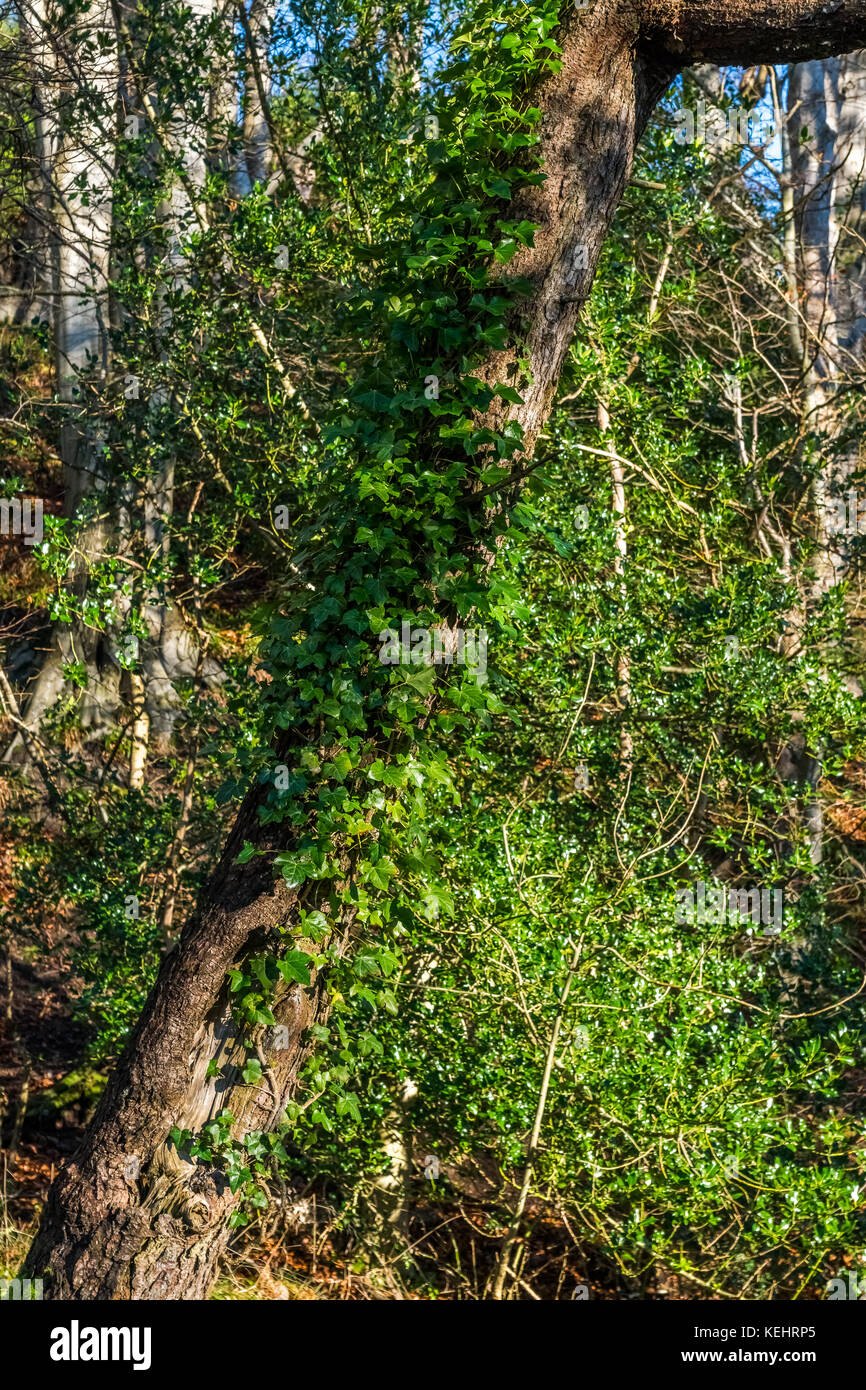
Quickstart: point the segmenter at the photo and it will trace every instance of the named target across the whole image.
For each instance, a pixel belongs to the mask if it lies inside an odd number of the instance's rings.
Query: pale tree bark
[[[815,61],[792,66],[789,74],[785,153],[790,162],[788,173],[792,188],[799,319],[802,326],[802,356],[798,365],[803,375],[803,429],[806,439],[824,453],[832,448],[837,422],[833,395],[838,362],[833,284],[835,276],[837,232],[834,203],[835,179],[835,82],[839,60]],[[789,626],[788,649],[793,656],[800,650],[803,629],[811,604],[838,582],[844,562],[842,552],[827,530],[826,513],[827,498],[839,481],[832,457],[817,469],[811,487],[811,502],[817,543],[816,574],[811,593]],[[823,856],[823,810],[817,790],[821,774],[821,760],[795,742],[789,748],[793,768],[808,790],[803,813],[811,863],[817,868]]]
[[[249,794],[203,902],[163,969],[79,1151],[53,1184],[25,1273],[44,1277],[47,1299],[202,1297],[207,1291],[225,1241],[226,1220],[235,1203],[219,1171],[183,1162],[165,1142],[170,1124],[196,1129],[203,1119],[226,1106],[235,1117],[233,1138],[277,1123],[308,1045],[306,1026],[328,1007],[323,980],[288,987],[277,1003],[278,1018],[288,1026],[289,1047],[267,1053],[269,1085],[245,1086],[241,1079],[217,1083],[207,1078],[208,1061],[240,1059],[238,1040],[231,1032],[226,970],[275,940],[278,924],[297,924],[297,894],[272,878],[267,852],[286,847],[286,829],[258,823],[257,806],[265,792],[255,787]],[[801,0],[713,0],[687,5],[600,0],[588,12],[569,13],[562,31],[562,69],[541,78],[530,97],[542,112],[541,147],[547,177],[543,185],[518,195],[513,211],[539,225],[534,246],[520,251],[509,270],[527,276],[533,290],[512,319],[510,346],[491,355],[479,372],[489,382],[510,382],[522,393],[523,405],[501,403],[490,417],[494,424],[507,417],[520,422],[530,452],[547,416],[581,306],[586,300],[603,241],[627,182],[637,141],[660,95],[681,67],[699,61],[750,64],[827,54],[866,45],[866,0],[846,0],[831,7]],[[242,865],[235,860],[245,838],[265,853]],[[354,923],[343,919],[336,932],[338,948],[345,949]],[[138,1176],[127,1180],[129,1154],[136,1158]],[[528,358],[531,380],[527,381],[519,363]],[[517,476],[525,467],[525,455],[514,462]],[[275,751],[281,761],[289,754],[285,743]]]
[[[175,459],[165,454],[141,489],[117,488],[99,421],[111,369],[109,283],[112,242],[111,192],[116,162],[116,137],[119,121],[142,112],[130,71],[136,59],[122,44],[129,11],[95,0],[73,26],[64,22],[64,7],[52,0],[19,0],[22,32],[31,69],[41,183],[40,214],[49,227],[52,243],[55,367],[58,395],[69,407],[60,434],[67,516],[74,517],[83,499],[106,498],[97,515],[80,529],[67,585],[77,598],[86,594],[91,566],[107,554],[123,553],[129,547],[132,512],[141,511],[145,546],[151,556],[168,558],[175,485]],[[117,631],[97,631],[78,621],[55,624],[48,651],[30,691],[23,718],[34,731],[46,713],[68,691],[63,666],[78,661],[87,669],[87,688],[78,698],[78,716],[84,736],[95,737],[109,729],[125,700],[134,722],[131,785],[142,786],[148,743],[164,752],[180,707],[174,683],[197,672],[196,640],[176,606],[161,591],[145,594],[142,615],[149,634],[141,649],[141,669],[126,675],[118,655]],[[171,112],[169,151],[181,152],[186,180],[176,185],[164,208],[164,219],[176,232],[166,271],[169,281],[183,277],[184,257],[179,248],[184,229],[195,223],[185,187],[202,188],[207,170],[206,130],[193,128],[183,113]],[[189,7],[199,20],[208,20],[219,8],[216,0],[197,0]],[[8,761],[26,754],[26,743],[19,731],[5,754]],[[119,630],[128,616],[129,600],[118,600],[111,628]],[[205,675],[218,682],[219,667],[212,660]]]
[[[137,75],[138,56],[134,51],[126,24],[122,18],[121,39],[130,72],[130,87],[152,127],[154,164],[164,157],[179,157],[183,175],[175,180],[161,210],[162,223],[169,228],[170,245],[163,271],[166,290],[184,284],[188,262],[182,243],[199,225],[198,203],[211,161],[208,143],[211,132],[225,126],[227,106],[235,100],[233,75],[227,72],[221,56],[215,56],[214,69],[202,76],[210,82],[207,116],[201,123],[193,121],[183,105],[159,107],[150,83]],[[146,718],[145,751],[149,740],[157,754],[166,753],[180,706],[175,682],[195,676],[198,664],[197,635],[187,626],[177,606],[159,585],[143,594],[142,617],[148,633],[141,646],[141,678],[143,685],[143,717],[136,707],[136,722],[140,735]],[[157,447],[155,463],[139,496],[146,551],[158,564],[169,560],[176,477],[176,459],[170,450]],[[199,24],[224,14],[226,24],[231,22],[231,12],[222,0],[188,0],[186,7]],[[163,294],[158,330],[161,343],[167,343],[171,330],[171,315]],[[209,680],[219,680],[218,666],[209,660],[206,673]],[[141,762],[142,737],[133,746],[133,758]],[[174,400],[170,381],[164,393]],[[163,359],[168,361],[168,348],[160,348]],[[159,436],[158,417],[154,419],[155,435]]]
[[[29,323],[35,318],[51,323],[53,319],[52,239],[49,234],[51,197],[50,182],[57,133],[51,117],[51,87],[52,57],[42,22],[44,2],[25,10],[12,7],[19,24],[21,61],[29,80],[29,89],[22,91],[16,82],[6,82],[2,93],[3,117],[9,128],[24,132],[32,122],[32,138],[22,140],[22,196],[21,217],[26,230],[18,243],[9,247],[2,269],[3,297],[0,303],[0,322]]]
[[[422,60],[420,34],[427,1],[419,6],[417,0],[410,0],[403,12],[391,16],[389,22],[382,23],[390,78],[397,85],[402,86],[407,95],[416,95],[420,92],[422,76],[421,65]]]
[[[836,215],[838,228],[837,261],[839,271],[837,286],[839,317],[837,331],[843,365],[863,369],[866,343],[866,53],[858,52],[840,57],[836,70],[837,147],[842,158],[836,186]]]
[[[253,0],[247,11],[244,0],[240,1],[240,15],[247,45],[243,98],[243,147],[247,185],[250,190],[257,184],[267,184],[270,173],[273,153],[269,118],[270,78],[269,47],[271,7],[267,0]]]
[[[35,215],[46,229],[50,245],[50,287],[57,395],[65,408],[59,434],[67,516],[73,517],[83,497],[105,492],[110,477],[97,423],[97,404],[110,370],[109,289],[118,61],[110,2],[94,0],[73,18],[58,0],[19,0],[18,12],[23,48],[31,78],[37,165]],[[43,714],[64,693],[64,663],[81,661],[90,671],[90,685],[80,704],[82,728],[100,727],[119,702],[119,668],[104,657],[101,635],[78,623],[58,626],[24,711],[27,725],[35,730]],[[111,545],[112,521],[105,508],[82,529],[68,583],[79,597],[86,588],[89,561]],[[6,756],[16,757],[25,745],[19,732]]]
[[[786,284],[786,317],[789,345],[795,362],[800,370],[805,359],[797,269],[797,236],[795,216],[794,184],[792,175],[791,134],[787,113],[783,112],[778,80],[775,69],[771,67],[769,73],[773,104],[775,128],[779,131],[781,154],[781,181],[780,194],[782,218],[782,255]]]
[[[845,439],[845,395],[862,386],[866,295],[866,247],[863,240],[866,223],[866,57],[860,52],[826,62],[795,65],[791,72],[789,102],[792,128],[806,127],[811,138],[793,147],[792,172],[797,203],[795,216],[803,319],[807,330],[804,351],[806,417],[820,460],[814,496],[819,552],[812,600],[819,600],[845,577],[850,563],[850,549],[844,537],[827,525],[829,503],[844,496],[859,462],[858,444]]]
[[[132,746],[131,751],[128,785],[133,791],[144,787],[149,737],[149,718],[146,705],[146,695],[144,683],[138,673],[130,672],[130,679],[132,712],[133,716],[131,735]]]
[[[309,153],[322,136],[321,128],[316,127],[305,135],[294,149],[284,149],[277,135],[271,103],[271,70],[270,51],[274,5],[271,0],[253,0],[248,9],[244,0],[238,0],[237,15],[244,33],[246,57],[243,76],[243,165],[236,172],[236,187],[242,197],[257,184],[262,184],[270,196],[281,186],[292,187],[305,205],[311,201],[315,183],[315,171]]]
[[[791,651],[799,650],[800,631],[806,616],[846,577],[852,560],[849,538],[835,523],[836,501],[845,501],[850,482],[859,464],[859,446],[845,438],[845,397],[862,382],[864,331],[864,200],[866,196],[866,63],[860,51],[843,57],[794,65],[789,72],[787,117],[783,145],[791,202],[787,239],[793,234],[803,381],[803,434],[807,444],[805,453],[814,469],[811,498],[816,546],[813,577],[800,615],[792,622]],[[790,750],[798,773],[811,790],[804,812],[811,861],[817,867],[823,858],[823,812],[818,787],[822,770],[820,750]]]
[[[835,204],[837,174],[836,127],[836,88],[838,60],[794,65],[789,75],[788,128],[794,196],[801,316],[804,327],[804,355],[800,365],[804,375],[804,427],[823,458],[813,483],[812,500],[819,546],[814,597],[827,592],[837,581],[844,562],[826,527],[826,502],[845,482],[832,451],[838,428],[835,395],[840,370],[836,294],[838,228]]]
[[[416,1083],[409,1077],[403,1077],[392,1102],[384,1115],[380,1133],[380,1141],[386,1164],[373,1180],[369,1204],[371,1228],[365,1242],[372,1254],[371,1279],[398,1294],[402,1291],[397,1266],[408,1254],[413,1148],[411,1112],[418,1095]]]

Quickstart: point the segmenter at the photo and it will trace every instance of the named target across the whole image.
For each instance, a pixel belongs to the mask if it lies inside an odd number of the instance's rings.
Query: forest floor
[[[223,1301],[325,1300],[482,1300],[505,1232],[492,1213],[504,1209],[494,1175],[469,1162],[464,1167],[447,1164],[446,1181],[434,1191],[421,1179],[414,1183],[407,1238],[411,1259],[399,1272],[397,1260],[377,1261],[349,1221],[341,1230],[331,1193],[316,1190],[316,1184],[272,1193],[271,1206],[233,1236],[211,1299]],[[0,1149],[0,1278],[13,1278],[24,1259],[55,1173],[76,1149],[105,1083],[105,1071],[82,1061],[87,1052],[87,1035],[71,1016],[74,994],[60,945],[48,967],[42,954],[38,967],[16,954],[5,961],[0,987],[0,1138],[8,1147]],[[626,1281],[590,1249],[581,1250],[566,1219],[530,1201],[527,1214],[531,1236],[513,1297],[537,1300],[713,1300],[718,1294],[657,1265],[638,1285]],[[823,1296],[819,1288],[800,1295],[805,1301]],[[8,1011],[10,964],[13,1010]]]
[[[57,1169],[72,1155],[92,1114],[102,1086],[103,1073],[80,1062],[87,1043],[82,1029],[70,1019],[70,1000],[61,963],[53,970],[37,969],[24,960],[12,958],[12,1020],[6,1007],[0,1020],[0,1115],[8,1148],[0,1150],[0,1278],[15,1276],[37,1227],[39,1213]],[[419,1298],[425,1293],[366,1275],[353,1252],[343,1258],[327,1238],[323,1244],[315,1231],[315,1208],[302,1203],[303,1223],[263,1219],[235,1237],[211,1298],[222,1300],[281,1300]],[[283,1228],[275,1235],[275,1223]]]
[[[413,1252],[412,1273],[396,1275],[394,1262],[377,1268],[358,1241],[329,1231],[335,1208],[308,1196],[290,1192],[288,1209],[277,1196],[274,1206],[234,1236],[211,1298],[224,1301],[436,1299],[480,1299],[504,1233],[490,1223],[482,1180],[454,1171],[440,1201],[422,1184],[412,1207],[408,1240]],[[104,1072],[81,1061],[86,1054],[86,1034],[70,1017],[72,999],[60,950],[51,969],[12,955],[12,1019],[7,1008],[9,960],[5,961],[3,1012],[0,1016],[0,1121],[6,1148],[0,1150],[0,1278],[13,1278],[25,1257],[55,1172],[73,1153],[94,1110],[104,1082]],[[519,1296],[536,1299],[580,1297],[611,1299],[637,1296],[580,1271],[574,1258],[574,1245],[561,1223],[538,1211],[539,1259],[526,1261]],[[661,1281],[648,1297],[687,1297],[685,1292]],[[425,1269],[437,1270],[436,1284],[427,1280]],[[443,1283],[441,1268],[450,1270]]]

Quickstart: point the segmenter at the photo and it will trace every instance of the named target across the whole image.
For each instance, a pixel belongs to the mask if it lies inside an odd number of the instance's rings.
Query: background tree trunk
[[[96,0],[75,28],[64,26],[62,8],[41,6],[21,6],[22,24],[37,109],[36,155],[42,171],[41,217],[48,225],[53,248],[52,300],[57,392],[69,408],[59,432],[67,517],[74,518],[82,501],[105,495],[99,516],[82,527],[67,582],[79,600],[87,593],[91,565],[105,555],[128,548],[133,515],[140,510],[146,549],[167,558],[174,501],[175,462],[167,456],[139,490],[119,486],[100,424],[111,368],[109,284],[112,252],[112,193],[119,122],[140,111],[123,41],[127,12],[119,8],[122,33],[118,36],[111,6]],[[80,724],[85,736],[97,737],[111,727],[128,693],[114,631],[98,631],[77,620],[54,625],[51,641],[26,702],[24,720],[32,730],[69,688],[63,669],[68,662],[81,662],[87,670],[87,689],[77,697]],[[175,605],[162,592],[145,595],[143,616],[149,635],[141,650],[141,676],[151,737],[161,751],[167,746],[179,706],[174,682],[193,677],[197,667],[196,641]],[[205,132],[180,119],[172,149],[181,152],[186,178],[193,187],[202,187],[206,173]],[[179,186],[165,206],[165,219],[177,232],[194,221],[185,190]],[[210,19],[215,0],[197,0],[189,7],[200,21]],[[19,732],[4,756],[10,761],[27,753]],[[114,626],[121,627],[128,614],[128,601],[119,601]],[[168,275],[182,275],[184,258],[175,253]],[[219,680],[219,669],[211,659],[205,674],[209,680]],[[120,109],[121,88],[127,109]]]
[[[56,392],[65,409],[59,437],[67,516],[73,517],[82,498],[104,490],[109,479],[98,429],[98,402],[111,368],[109,294],[118,61],[111,4],[96,0],[71,25],[61,5],[38,0],[18,5],[23,44],[32,82],[36,135],[33,216],[44,224],[51,249],[50,280]],[[119,704],[119,669],[104,659],[100,634],[76,623],[57,626],[28,700],[24,718],[34,730],[45,712],[61,697],[65,683],[63,668],[67,662],[83,662],[91,674],[90,687],[82,702],[82,727],[97,725]],[[78,596],[86,589],[89,558],[100,554],[111,544],[113,525],[108,514],[85,525],[68,582]],[[5,756],[15,757],[25,750],[20,732]]]
[[[815,468],[811,492],[816,543],[815,572],[802,617],[817,607],[848,574],[852,558],[849,539],[831,523],[834,499],[844,498],[860,462],[858,441],[845,438],[845,402],[853,387],[862,382],[864,278],[863,227],[866,100],[866,68],[862,52],[841,58],[795,64],[789,72],[786,150],[790,152],[798,295],[802,348],[805,456]],[[811,790],[805,810],[811,862],[817,867],[823,858],[823,808],[817,789],[823,771],[819,751],[802,749],[793,758],[799,774]]]

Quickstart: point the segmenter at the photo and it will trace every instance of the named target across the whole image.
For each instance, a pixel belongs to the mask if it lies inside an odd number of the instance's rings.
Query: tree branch
[[[684,66],[699,62],[739,65],[767,64],[822,58],[866,47],[866,0],[785,0],[654,0],[645,0],[641,7],[641,30],[644,38],[681,60]]]

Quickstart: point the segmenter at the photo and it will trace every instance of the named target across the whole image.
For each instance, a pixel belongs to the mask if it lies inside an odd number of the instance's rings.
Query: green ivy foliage
[[[199,747],[194,888],[251,778],[265,789],[260,818],[285,838],[273,864],[300,902],[278,952],[255,952],[229,974],[233,1012],[249,1047],[242,1081],[262,1084],[252,1032],[275,1025],[274,992],[324,971],[332,1006],[278,1133],[237,1136],[229,1108],[197,1135],[175,1128],[170,1139],[193,1160],[224,1167],[246,1225],[277,1173],[327,1181],[347,1226],[360,1220],[358,1194],[383,1171],[383,1132],[406,1077],[419,1088],[411,1116],[419,1197],[423,1154],[438,1156],[437,1201],[457,1206],[459,1164],[484,1164],[488,1233],[502,1234],[534,1118],[547,1046],[560,1011],[561,1031],[532,1183],[533,1212],[567,1219],[583,1260],[603,1263],[620,1288],[639,1291],[659,1269],[724,1296],[796,1297],[863,1252],[863,1118],[851,1080],[862,1056],[864,1021],[854,923],[833,896],[850,882],[841,841],[817,870],[808,857],[802,783],[778,775],[779,750],[798,740],[821,752],[825,777],[844,800],[844,771],[863,757],[864,719],[845,682],[853,664],[843,590],[810,616],[797,657],[782,648],[811,544],[797,526],[789,574],[754,541],[757,494],[792,518],[811,462],[787,458],[796,422],[782,409],[763,420],[753,477],[729,442],[723,372],[757,402],[784,367],[784,347],[768,327],[737,351],[714,289],[723,271],[746,305],[758,293],[742,266],[742,228],[710,198],[717,173],[703,150],[676,147],[663,111],[641,145],[639,176],[620,212],[532,474],[517,505],[490,523],[480,493],[503,484],[522,440],[515,426],[497,433],[479,423],[494,398],[519,401],[519,386],[484,387],[476,372],[487,351],[504,346],[520,285],[507,268],[534,228],[508,215],[513,194],[540,179],[533,83],[557,64],[558,7],[488,0],[434,16],[442,41],[414,87],[383,62],[374,6],[297,3],[278,48],[275,122],[288,142],[319,131],[307,154],[316,182],[308,204],[286,187],[236,200],[216,159],[204,195],[208,218],[182,227],[185,286],[171,283],[158,211],[178,179],[177,158],[146,134],[126,141],[116,188],[115,353],[141,381],[140,399],[102,402],[115,500],[139,498],[123,548],[92,566],[83,597],[63,584],[80,529],[52,523],[42,561],[54,591],[52,616],[110,632],[122,598],[136,634],[147,594],[199,595],[227,677],[217,700],[185,690]],[[111,793],[108,822],[94,814],[106,792],[70,772],[64,812],[77,834],[26,850],[18,909],[68,895],[78,905],[80,1008],[101,1057],[114,1055],[139,1011],[163,950],[151,914],[124,914],[131,883],[156,880],[178,815],[177,799]],[[183,107],[215,50],[227,56],[239,36],[205,32],[150,4],[136,15],[164,112]],[[487,681],[465,668],[389,667],[378,660],[379,632],[403,623],[484,627],[491,647]],[[783,932],[677,923],[675,889],[697,881],[785,887]],[[139,497],[170,455],[182,500],[158,555],[146,545]],[[611,505],[611,453],[625,465],[626,513],[620,527]],[[778,210],[758,192],[748,206],[771,244]],[[337,925],[350,913],[359,942],[350,955],[337,950]],[[671,245],[670,265],[652,317],[653,275]],[[564,1011],[560,999],[578,943],[576,976]],[[481,540],[498,554],[489,572]]]

